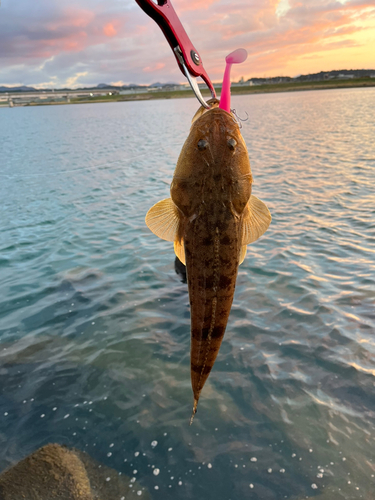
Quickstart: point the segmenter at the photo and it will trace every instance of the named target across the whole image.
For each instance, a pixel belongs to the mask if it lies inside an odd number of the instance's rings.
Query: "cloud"
[[[77,72],[74,76],[70,77],[66,80],[66,86],[71,88],[76,86],[78,79],[87,75],[88,74],[87,70],[86,72]]]
[[[150,66],[146,66],[148,67],[143,68],[143,72],[148,73],[155,72],[160,70],[164,68],[165,67],[165,63],[160,63],[160,62]]]
[[[114,28],[114,23],[110,22],[105,25],[103,29],[104,34],[108,37],[112,37],[116,35],[117,33],[117,31],[115,27]]]
[[[160,81],[186,81],[176,65],[175,59],[161,31],[133,0],[67,0],[63,2],[55,0],[3,0],[0,13],[0,85],[15,81],[31,85],[43,85],[47,82],[54,82],[54,86],[92,85],[102,82],[150,83],[156,79]],[[360,59],[362,65],[365,56],[358,57],[358,53],[367,54],[369,68],[372,64],[370,45],[375,46],[375,8],[373,0],[263,0],[212,0],[202,1],[173,0],[174,7],[192,41],[202,57],[205,67],[212,80],[222,80],[225,55],[239,47],[247,48],[250,56],[246,64],[233,68],[233,76],[262,76],[266,74],[311,72],[323,69],[336,69],[333,54],[340,55],[337,59],[354,68]],[[352,59],[344,58],[345,54],[349,54]]]

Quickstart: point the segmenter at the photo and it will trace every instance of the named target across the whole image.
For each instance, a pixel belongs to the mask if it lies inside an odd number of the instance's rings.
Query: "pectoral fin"
[[[173,242],[178,239],[178,232],[180,220],[179,210],[170,197],[161,201],[160,201],[150,208],[146,215],[145,221],[150,230],[157,236],[162,239]]]
[[[252,194],[244,210],[244,216],[242,226],[242,245],[246,245],[252,243],[258,239],[268,228],[272,219],[271,215],[266,205],[260,200],[254,196]],[[241,250],[241,256],[242,254],[242,248]]]
[[[239,262],[239,265],[243,262],[246,255],[247,249],[247,245],[242,245],[244,246],[241,246]]]
[[[174,243],[174,250],[176,255],[181,262],[185,265],[186,265],[184,242],[182,238],[181,241],[176,240]]]

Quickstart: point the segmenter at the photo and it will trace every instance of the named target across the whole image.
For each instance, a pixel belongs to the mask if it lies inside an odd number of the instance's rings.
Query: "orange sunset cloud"
[[[150,66],[143,68],[143,71],[147,73],[152,72],[154,72],[163,69],[165,67],[165,63],[156,63],[155,65],[151,66]]]
[[[104,26],[103,30],[104,34],[108,37],[112,37],[116,35],[117,33],[117,31],[114,26],[113,23],[108,23]]]

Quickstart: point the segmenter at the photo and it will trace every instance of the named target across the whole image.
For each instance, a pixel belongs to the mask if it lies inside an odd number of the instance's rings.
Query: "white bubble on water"
[[[71,414],[66,414],[64,417],[64,419],[67,419],[70,415]]]
[[[45,416],[45,414],[41,414],[40,418],[44,418]],[[7,413],[6,414],[7,416]]]
[[[257,462],[257,458],[255,457],[251,457],[250,461],[253,462]]]
[[[173,449],[171,446],[169,449],[168,447],[168,452],[172,451]]]
[[[293,457],[291,458],[295,458],[296,456],[296,454],[294,452],[291,456]]]
[[[178,484],[180,486],[183,484],[182,481],[179,481]]]
[[[111,451],[110,453],[109,451],[107,454],[107,457],[111,457],[112,455]]]
[[[212,468],[212,464],[210,463],[208,463],[207,466],[210,470]]]
[[[5,411],[4,416],[8,416],[8,412],[6,412]],[[43,416],[44,416],[44,415],[43,414]]]
[[[285,473],[285,469],[281,468],[283,469],[280,469],[280,473]]]
[[[155,490],[159,490],[159,486],[157,485],[155,485],[154,488]]]
[[[24,400],[23,403],[24,404],[28,401],[26,400]]]
[[[151,442],[151,447],[154,448],[157,446],[158,442],[155,440]]]
[[[137,480],[136,479],[134,476],[133,478],[131,478],[130,482],[133,483]]]
[[[138,490],[137,493],[138,496],[141,496],[142,495],[142,491],[140,490]]]
[[[235,468],[238,468],[238,464],[235,464]]]
[[[318,487],[314,482],[312,485],[311,483],[311,488],[314,489],[318,489]]]
[[[318,473],[316,477],[319,478],[323,478],[323,474],[322,473]]]
[[[270,474],[272,473],[272,468],[270,468],[266,471]]]
[[[106,480],[108,482],[112,479],[109,477],[107,477]]]
[[[112,443],[109,445],[109,449],[110,448],[114,447],[114,443]]]
[[[138,457],[140,453],[139,451],[136,451],[134,454],[135,457]]]
[[[54,411],[58,410],[57,409],[57,407],[55,407],[51,410]]]
[[[133,473],[134,475],[137,474],[138,471],[137,470],[133,470]]]
[[[250,482],[249,486],[252,490],[254,487],[255,486],[251,483]]]
[[[313,449],[310,448],[309,451],[311,454],[313,451]]]
[[[154,468],[153,473],[155,476],[159,475],[160,471],[160,469],[156,468]]]
[[[344,457],[343,456],[342,461],[346,461],[346,458]]]
[[[167,436],[167,432],[166,432],[162,435]]]

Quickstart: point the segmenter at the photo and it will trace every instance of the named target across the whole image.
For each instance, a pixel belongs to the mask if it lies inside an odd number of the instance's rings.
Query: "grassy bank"
[[[363,78],[358,79],[338,80],[330,80],[318,82],[295,82],[254,86],[232,87],[231,91],[232,95],[265,93],[276,92],[284,92],[327,89],[342,88],[371,87],[375,87],[375,79]],[[193,97],[194,93],[190,90],[182,91],[165,91],[151,92],[143,94],[115,95],[86,97],[82,98],[72,98],[70,103],[105,102],[132,101],[158,99],[167,99]],[[211,96],[208,89],[202,89],[202,95],[207,98]],[[217,89],[217,93],[220,94],[220,89]]]

